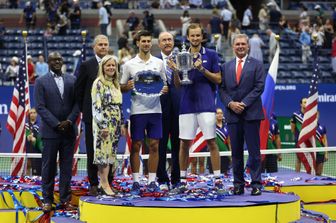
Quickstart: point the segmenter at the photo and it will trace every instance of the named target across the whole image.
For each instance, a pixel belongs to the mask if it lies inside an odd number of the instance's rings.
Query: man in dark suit
[[[93,164],[94,154],[93,143],[92,120],[92,106],[91,91],[92,85],[97,76],[98,70],[98,64],[105,55],[107,55],[109,47],[109,42],[107,36],[103,35],[97,35],[94,40],[93,44],[93,48],[95,55],[94,57],[82,63],[79,70],[79,75],[77,79],[75,84],[76,94],[76,99],[80,110],[83,114],[83,120],[85,124],[85,138],[87,157],[87,169],[90,186],[89,191],[89,195],[96,196],[98,193],[98,177],[97,173],[98,169],[96,165]]]
[[[228,128],[231,139],[233,172],[234,178],[234,194],[239,195],[244,193],[244,159],[243,155],[244,147],[244,140],[245,140],[249,154],[252,183],[252,195],[261,195],[261,162],[259,134],[260,122],[264,117],[262,108],[261,95],[264,89],[265,75],[262,63],[253,58],[248,57],[248,52],[249,48],[248,41],[248,36],[244,34],[238,34],[234,40],[233,47],[236,57],[222,66],[222,83],[220,89],[220,93],[221,99],[225,106],[225,116],[228,123]]]
[[[61,70],[63,64],[63,60],[61,56],[58,52],[53,52],[49,54],[48,63],[50,69],[49,73],[37,79],[35,84],[34,97],[37,111],[41,118],[41,131],[44,147],[42,154],[42,193],[44,201],[43,211],[50,211],[53,203],[54,181],[57,165],[57,154],[59,151],[60,181],[59,187],[61,204],[68,208],[71,197],[71,189],[70,185],[72,170],[72,163],[74,152],[75,139],[77,133],[75,123],[79,113],[79,109],[75,100],[75,91],[74,89],[75,77],[71,75],[63,74]]]
[[[160,96],[161,107],[162,109],[162,125],[163,133],[159,143],[159,162],[157,172],[158,182],[161,186],[160,185],[161,189],[169,189],[164,187],[170,184],[168,175],[166,169],[166,162],[167,144],[170,135],[171,145],[172,164],[171,175],[171,184],[174,185],[178,183],[180,178],[179,159],[179,113],[180,93],[180,89],[176,88],[173,82],[172,74],[172,70],[168,67],[167,62],[173,50],[174,46],[174,38],[172,34],[168,32],[162,32],[159,36],[158,41],[159,47],[161,51],[157,58],[162,59],[164,63],[165,71],[167,78],[167,84],[169,89],[168,93]]]

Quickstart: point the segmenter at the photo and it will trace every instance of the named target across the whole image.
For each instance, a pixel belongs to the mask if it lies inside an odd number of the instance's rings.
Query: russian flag
[[[266,149],[267,145],[268,134],[270,125],[270,118],[273,112],[274,95],[277,76],[279,61],[279,59],[280,47],[278,42],[276,52],[271,64],[266,78],[265,87],[264,91],[261,97],[262,97],[263,113],[264,111],[265,119],[261,121],[260,130],[260,148],[262,149]]]

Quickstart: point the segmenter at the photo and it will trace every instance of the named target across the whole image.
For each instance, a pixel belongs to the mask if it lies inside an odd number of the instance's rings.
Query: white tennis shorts
[[[179,135],[180,139],[192,140],[195,138],[197,131],[198,127],[200,128],[203,134],[204,139],[211,139],[215,138],[216,134],[216,117],[214,112],[202,112],[204,113],[199,113],[183,114],[179,115]]]

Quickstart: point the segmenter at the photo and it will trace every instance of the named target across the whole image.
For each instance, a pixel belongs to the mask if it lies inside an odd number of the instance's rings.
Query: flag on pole
[[[207,145],[207,143],[203,136],[203,134],[199,127],[197,130],[196,136],[192,143],[191,148],[190,146],[189,152],[193,153],[195,152],[199,152],[203,150]]]
[[[317,122],[318,102],[318,94],[317,85],[320,74],[318,59],[317,47],[315,46],[314,50],[313,69],[312,78],[309,89],[308,96],[305,109],[304,114],[301,131],[300,131],[298,139],[298,147],[303,148],[316,147],[315,137],[316,135]],[[299,153],[298,156],[305,168],[307,173],[311,174],[315,174],[315,153]]]
[[[27,46],[25,36],[24,38],[24,51],[22,56],[20,60],[20,64],[18,76],[15,82],[11,104],[6,126],[8,130],[13,137],[14,141],[13,142],[12,153],[26,153],[26,137],[25,126],[26,118],[28,114],[30,107],[29,84],[27,72],[27,63],[26,59],[27,55]],[[11,165],[11,176],[23,176],[25,168],[24,157],[13,157]]]
[[[266,77],[265,86],[263,94],[261,95],[262,101],[263,110],[265,118],[265,119],[261,121],[260,128],[260,148],[262,149],[266,149],[267,147],[268,134],[270,126],[270,121],[272,113],[273,113],[274,97],[275,88],[278,70],[279,60],[280,47],[278,42],[277,44],[277,48]]]
[[[76,126],[78,134],[76,137],[75,145],[74,150],[74,154],[78,154],[79,150],[80,141],[81,135],[82,134],[81,127],[82,114],[81,112],[77,119],[75,125],[76,123]],[[78,77],[79,73],[79,69],[83,61],[84,62],[86,59],[86,46],[85,37],[83,37],[82,47],[81,52],[80,58],[78,59],[76,67],[74,71],[74,76]],[[74,177],[77,173],[78,159],[76,158],[73,159],[72,170],[72,174]]]

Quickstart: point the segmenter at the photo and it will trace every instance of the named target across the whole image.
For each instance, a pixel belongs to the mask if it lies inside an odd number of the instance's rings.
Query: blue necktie
[[[166,69],[167,83],[170,84],[172,83],[172,77],[173,73],[171,68],[166,64]]]

